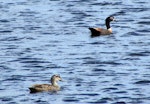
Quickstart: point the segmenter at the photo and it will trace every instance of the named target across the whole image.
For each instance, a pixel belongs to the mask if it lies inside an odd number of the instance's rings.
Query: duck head
[[[114,21],[115,21],[115,18],[112,16],[108,16],[110,17],[107,17],[105,21],[109,22]]]
[[[61,79],[60,75],[54,75],[51,77],[51,81],[52,85],[55,85],[56,86],[58,81],[62,81],[62,77]]]

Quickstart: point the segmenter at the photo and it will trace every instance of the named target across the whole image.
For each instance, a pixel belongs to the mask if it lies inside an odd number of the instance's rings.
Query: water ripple
[[[149,87],[150,79],[149,81],[150,73],[149,71],[150,67],[150,58],[149,25],[150,24],[149,17],[149,0],[138,0],[134,1],[128,0],[121,1],[117,0],[114,1],[98,0],[93,1],[89,0],[71,0],[67,1],[57,0],[44,0],[46,1],[34,0],[30,1],[22,0],[15,1],[11,0],[2,0],[0,3],[0,10],[1,14],[0,21],[0,69],[1,73],[0,82],[1,86],[0,89],[1,93],[0,98],[0,103],[14,104],[18,103],[20,104],[24,103],[29,104],[44,104],[55,103],[59,104],[68,103],[74,104],[79,103],[89,104],[93,103],[109,104],[150,104],[150,99],[149,95],[150,93]],[[60,74],[64,81],[57,83],[61,86],[62,90],[55,93],[46,92],[34,94],[29,94],[29,87],[34,84],[43,83],[49,83],[50,77],[54,74]],[[105,18],[113,14],[117,21],[111,23],[113,34],[106,36],[102,36],[94,38],[90,38],[90,32],[87,27],[101,27],[105,28]]]

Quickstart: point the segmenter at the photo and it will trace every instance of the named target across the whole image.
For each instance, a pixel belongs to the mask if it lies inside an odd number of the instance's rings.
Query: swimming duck
[[[60,89],[60,88],[57,83],[58,81],[62,81],[62,77],[61,79],[60,75],[54,75],[52,76],[50,82],[51,80],[51,84],[36,84],[31,87],[29,87],[30,91],[30,93],[34,93],[38,92],[47,91],[53,92],[61,90]]]
[[[110,26],[110,22],[115,20],[113,16],[110,16],[105,19],[105,24],[107,28],[108,29],[98,28],[89,28],[91,32],[91,37],[94,37],[102,35],[110,35],[112,32],[112,30]]]

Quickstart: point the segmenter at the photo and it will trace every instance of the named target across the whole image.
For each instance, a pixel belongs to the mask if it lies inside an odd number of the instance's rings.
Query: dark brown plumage
[[[112,30],[110,26],[110,22],[115,20],[113,16],[109,16],[111,17],[107,17],[105,20],[105,24],[107,28],[108,29],[98,28],[89,28],[89,29],[91,32],[91,37],[94,37],[102,35],[110,35],[112,32]]]
[[[33,93],[45,91],[49,91],[53,92],[61,90],[60,89],[60,88],[57,83],[58,81],[62,81],[61,77],[58,75],[53,75],[51,78],[51,84],[36,84],[31,87],[29,87],[30,91],[30,93]]]

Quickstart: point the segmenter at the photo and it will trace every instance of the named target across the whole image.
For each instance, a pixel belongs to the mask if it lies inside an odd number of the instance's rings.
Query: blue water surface
[[[1,0],[0,3],[0,74],[1,72],[0,81],[0,104],[97,104],[149,104],[150,102],[150,44],[150,0],[115,0],[111,1],[105,0],[47,0]],[[60,74],[64,81],[58,83],[62,88],[60,92],[54,93],[47,92],[32,94],[30,94],[28,87],[34,84],[41,83],[49,83],[50,77],[54,74]],[[116,22],[111,23],[113,34],[108,36],[104,36],[93,38],[90,37],[90,32],[87,27],[101,27],[105,28],[105,18],[112,15],[116,18]]]

